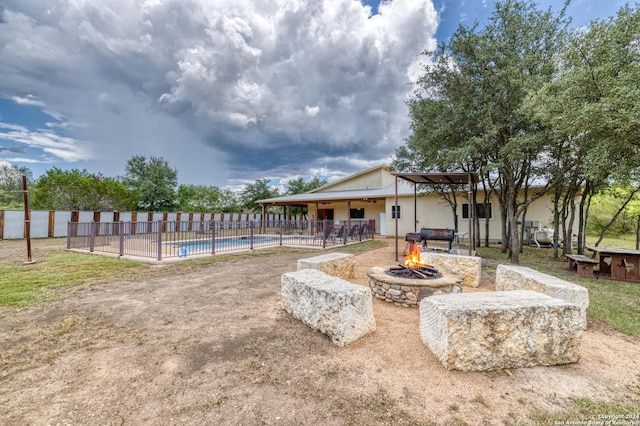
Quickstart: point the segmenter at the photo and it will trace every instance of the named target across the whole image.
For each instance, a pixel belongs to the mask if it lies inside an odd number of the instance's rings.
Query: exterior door
[[[334,219],[334,209],[318,209],[318,220],[322,221],[323,220],[333,221]]]

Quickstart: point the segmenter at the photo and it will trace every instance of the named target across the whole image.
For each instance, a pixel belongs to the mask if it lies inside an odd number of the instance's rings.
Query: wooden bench
[[[569,270],[573,270],[577,271],[577,276],[589,277],[593,277],[593,266],[598,265],[598,261],[584,255],[574,254],[565,254],[564,256],[568,259],[569,265]]]

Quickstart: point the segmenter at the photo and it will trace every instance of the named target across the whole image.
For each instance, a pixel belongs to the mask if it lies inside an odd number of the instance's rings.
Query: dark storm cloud
[[[430,0],[395,0],[381,4],[378,15],[368,16],[369,8],[354,0],[279,0],[267,1],[155,0],[72,1],[7,0],[0,16],[0,96],[30,96],[43,104],[65,126],[69,137],[89,143],[82,151],[86,161],[94,161],[105,174],[120,174],[127,159],[136,154],[164,156],[178,170],[181,180],[191,183],[222,184],[230,179],[252,180],[265,176],[305,175],[321,168],[335,174],[352,173],[385,161],[409,134],[406,101],[411,89],[410,78],[419,68],[419,52],[434,48],[437,17]]]

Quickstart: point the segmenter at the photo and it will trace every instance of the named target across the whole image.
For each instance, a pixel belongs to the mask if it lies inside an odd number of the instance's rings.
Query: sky
[[[494,0],[179,0],[0,0],[0,163],[29,168],[36,178],[52,168],[82,169],[112,177],[123,176],[127,160],[136,155],[161,157],[177,170],[180,183],[236,188],[264,177],[281,186],[291,179],[317,177],[331,182],[389,161],[398,147],[404,144],[411,130],[406,102],[426,57],[419,54],[448,39],[459,26],[484,25],[493,10]],[[614,16],[625,1],[573,0],[567,10],[574,26],[584,26],[593,20]],[[559,10],[560,0],[537,0],[541,9]]]

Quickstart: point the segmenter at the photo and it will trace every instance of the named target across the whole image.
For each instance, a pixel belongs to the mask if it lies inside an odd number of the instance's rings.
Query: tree
[[[262,206],[256,202],[257,200],[273,198],[280,196],[280,192],[277,187],[269,187],[269,181],[267,178],[257,179],[254,183],[245,184],[245,187],[240,194],[240,200],[242,207],[250,211],[257,212],[262,212]]]
[[[488,180],[488,185],[499,196],[503,231],[503,250],[509,249],[512,262],[518,263],[521,241],[517,226],[518,220],[528,205],[547,191],[555,181],[530,196],[523,203],[518,197],[522,189],[530,184],[544,172],[539,167],[544,158],[546,138],[541,136],[539,123],[530,118],[521,110],[527,95],[553,79],[556,68],[554,60],[562,46],[566,25],[563,20],[564,8],[556,18],[550,11],[540,12],[532,3],[516,0],[498,2],[487,26],[483,29],[460,27],[448,42],[442,44],[436,53],[433,64],[425,67],[413,99],[409,102],[413,132],[406,147],[397,151],[398,164],[420,168],[430,171],[477,171]]]
[[[234,193],[230,188],[226,188],[221,191],[220,197],[220,210],[224,212],[237,213],[241,212],[241,207],[240,202],[236,193]]]
[[[640,166],[640,106],[637,101],[640,91],[637,83],[640,78],[640,52],[637,45],[640,35],[640,10],[624,6],[614,18],[593,22],[586,31],[576,32],[560,58],[561,71],[553,81],[547,83],[532,98],[528,108],[536,118],[564,137],[565,150],[561,157],[574,164],[566,191],[576,193],[583,192],[579,213],[578,252],[583,253],[589,210],[592,198],[610,186],[636,186],[638,170]]]
[[[326,185],[327,183],[326,179],[322,179],[315,177],[309,180],[310,181],[306,181],[301,177],[297,178],[288,182],[287,194],[291,195],[305,193]]]
[[[124,184],[117,179],[105,177],[99,174],[93,174],[85,170],[74,169],[65,171],[55,167],[49,170],[36,181],[32,189],[33,196],[29,205],[35,209],[56,210],[82,210],[89,211],[112,210],[128,210],[135,208],[137,200],[134,193],[128,190]]]
[[[27,167],[15,167],[8,163],[0,162],[0,209],[14,209],[23,208],[24,204],[23,195],[22,176],[27,176],[27,180],[29,183],[32,179],[32,173]]]
[[[189,185],[181,184],[178,188],[177,193],[178,203],[178,207],[181,211],[200,212],[206,212],[221,211],[221,191],[217,186],[195,185]]]
[[[178,183],[177,170],[170,167],[167,161],[160,157],[153,156],[148,159],[144,156],[138,155],[132,157],[127,163],[125,169],[125,174],[123,181],[131,191],[135,191],[138,196],[138,208],[151,211],[169,211],[173,209],[177,206],[177,201],[176,188]]]
[[[312,178],[308,181],[306,181],[301,177],[297,178],[288,182],[288,187],[286,193],[290,195],[297,194],[302,194],[323,186],[327,184],[326,179],[321,179],[317,177]],[[289,212],[290,215],[303,215],[307,214],[306,207],[301,207],[291,206]]]

